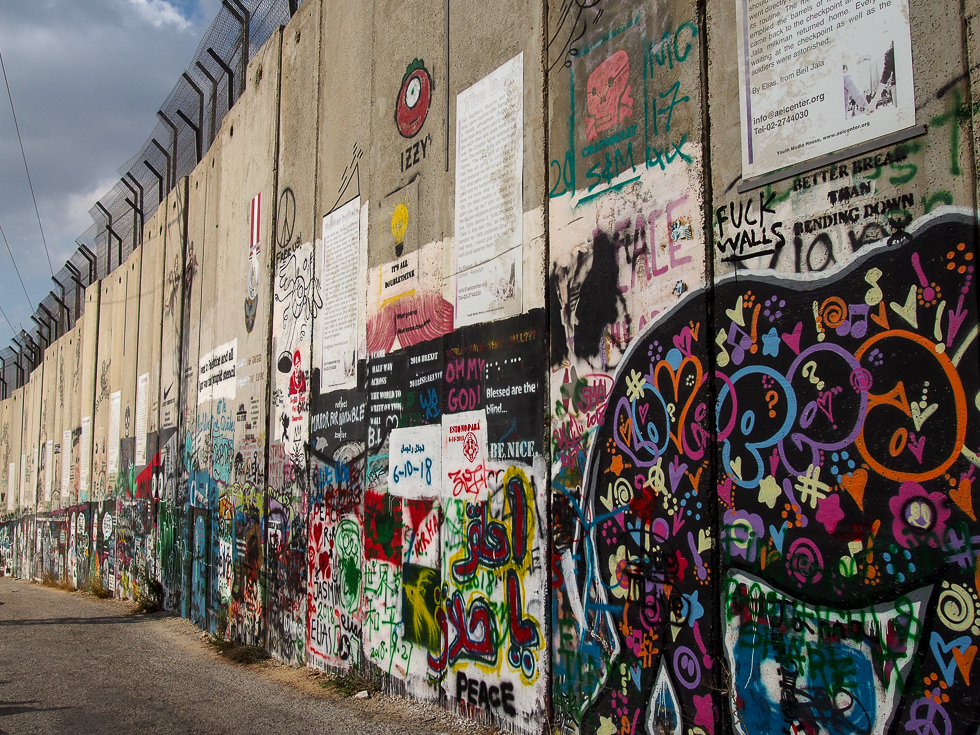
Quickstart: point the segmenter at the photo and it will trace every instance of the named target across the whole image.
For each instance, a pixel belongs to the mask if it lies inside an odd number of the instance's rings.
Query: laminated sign
[[[742,138],[743,178],[754,177],[899,131],[914,125],[915,117],[908,0],[736,0],[738,25],[738,64]]]

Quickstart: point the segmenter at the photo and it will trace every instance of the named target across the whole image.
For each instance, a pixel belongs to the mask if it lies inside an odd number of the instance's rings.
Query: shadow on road
[[[0,717],[8,716],[30,712],[58,711],[60,710],[73,709],[69,706],[57,707],[48,707],[28,706],[37,704],[39,700],[28,700],[26,701],[0,701]],[[0,729],[0,735],[4,735],[4,731]]]
[[[116,616],[104,617],[74,617],[39,619],[22,619],[0,620],[0,626],[23,626],[46,625],[67,625],[90,624],[98,625],[105,624],[129,624],[142,622],[141,618],[136,616]]]

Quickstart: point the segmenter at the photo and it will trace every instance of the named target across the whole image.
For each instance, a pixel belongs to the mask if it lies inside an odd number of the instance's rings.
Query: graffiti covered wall
[[[976,292],[972,274],[976,232],[964,77],[916,67],[916,102],[931,131],[757,184],[740,178],[738,85],[734,54],[724,42],[735,30],[734,5],[707,3],[708,25],[697,22],[699,7],[596,4],[557,9],[551,53],[551,362],[554,631],[554,717],[563,729],[582,732],[633,733],[960,731],[955,711],[972,712],[977,698],[970,688],[977,569],[972,549],[975,404]],[[957,37],[959,17],[911,8]],[[750,20],[771,21],[759,2],[748,9]],[[948,58],[929,38],[922,46]]]
[[[800,3],[597,0],[467,7],[430,0],[393,4],[307,0],[244,68],[245,89],[195,170],[168,193],[131,257],[86,292],[84,317],[48,347],[38,368],[0,406],[0,573],[160,601],[214,635],[265,648],[283,662],[380,679],[388,692],[427,700],[508,731],[666,735],[976,732],[980,695],[970,677],[980,635],[980,541],[973,492],[980,460],[976,181],[971,12],[925,4]],[[874,15],[882,37],[853,58],[838,46]],[[773,98],[782,112],[759,112]]]

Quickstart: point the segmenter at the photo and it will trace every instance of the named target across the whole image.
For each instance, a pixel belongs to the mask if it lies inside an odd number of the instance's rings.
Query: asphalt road
[[[130,604],[47,588],[8,578],[0,578],[0,735],[25,735],[29,733],[174,733],[215,734],[340,733],[410,735],[435,735],[439,733],[480,733],[482,729],[454,718],[433,705],[380,696],[364,700],[350,700],[319,686],[313,672],[270,663],[244,666],[222,659],[202,639],[200,630],[187,621],[167,614],[133,615]]]

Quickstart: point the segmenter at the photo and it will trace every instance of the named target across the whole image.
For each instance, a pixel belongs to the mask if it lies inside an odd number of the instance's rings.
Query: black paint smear
[[[616,322],[621,303],[626,314],[625,302],[618,288],[618,269],[615,246],[606,233],[597,229],[593,236],[593,248],[592,265],[580,288],[578,301],[575,312],[574,352],[577,357],[586,359],[597,357],[600,353],[602,338],[609,326]]]
[[[549,280],[549,301],[552,306],[550,312],[551,356],[551,367],[557,367],[568,358],[567,334],[561,318],[561,311],[558,307],[561,303],[558,285],[558,274],[553,267]]]

